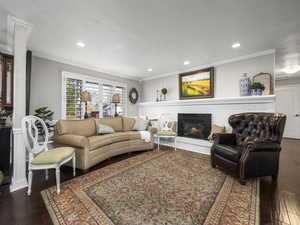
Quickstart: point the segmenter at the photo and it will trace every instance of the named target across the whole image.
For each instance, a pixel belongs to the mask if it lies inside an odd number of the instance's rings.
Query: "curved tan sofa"
[[[55,146],[70,146],[75,148],[76,156],[76,167],[85,170],[113,156],[125,153],[136,151],[150,150],[154,148],[153,136],[152,134],[151,142],[146,142],[142,140],[139,131],[132,131],[135,122],[134,118],[118,117],[116,118],[93,119],[81,120],[61,120],[56,123],[56,134],[53,139]],[[98,135],[97,132],[97,128],[99,123],[111,126],[116,132],[112,134]],[[149,127],[148,130],[153,134],[157,129]]]

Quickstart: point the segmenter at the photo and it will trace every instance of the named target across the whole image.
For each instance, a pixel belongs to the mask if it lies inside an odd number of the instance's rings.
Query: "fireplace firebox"
[[[207,140],[209,135],[211,131],[211,114],[191,114],[182,113],[178,114],[178,136],[185,137],[201,139]]]

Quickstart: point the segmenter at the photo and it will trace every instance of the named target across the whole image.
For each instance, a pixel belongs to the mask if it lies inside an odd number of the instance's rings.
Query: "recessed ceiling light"
[[[188,61],[184,61],[184,65],[189,65],[191,63]]]
[[[242,45],[238,42],[237,42],[233,44],[232,47],[233,48],[238,48]]]
[[[147,70],[148,72],[152,72],[152,68],[148,68]]]
[[[79,42],[78,41],[76,45],[79,47],[84,48],[85,47],[85,43],[84,43],[80,41]]]
[[[282,69],[281,71],[288,74],[292,74],[297,72],[300,71],[300,65],[295,65],[293,66],[288,66]]]

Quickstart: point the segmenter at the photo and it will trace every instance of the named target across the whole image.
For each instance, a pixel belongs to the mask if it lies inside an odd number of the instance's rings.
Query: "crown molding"
[[[0,51],[3,53],[9,54],[13,54],[13,51],[11,47],[7,45],[3,44],[0,44]]]
[[[108,75],[110,75],[121,78],[126,79],[137,81],[141,80],[140,79],[134,76],[129,75],[121,73],[116,72],[111,70],[104,69],[100,67],[82,63],[71,60],[61,57],[59,57],[42,52],[32,50],[33,56],[46,59],[60,63],[67,64],[73,66],[98,72],[104,73]]]
[[[32,31],[33,27],[33,25],[19,18],[15,17],[11,15],[8,15],[7,20],[7,47],[8,51],[13,52],[14,41],[14,37],[15,27],[16,25],[24,27],[24,28],[26,31],[26,38],[28,39]],[[26,41],[28,41],[27,39]]]
[[[187,69],[180,70],[162,74],[154,75],[153,76],[142,79],[139,80],[142,81],[143,81],[156,79],[169,76],[176,74],[187,72],[195,70],[205,69],[204,68],[215,66],[218,66],[231,63],[245,60],[262,56],[268,55],[275,54],[275,49],[270,49],[264,51],[258,52],[251,54],[233,58],[226,60],[219,61],[208,64],[191,67]]]

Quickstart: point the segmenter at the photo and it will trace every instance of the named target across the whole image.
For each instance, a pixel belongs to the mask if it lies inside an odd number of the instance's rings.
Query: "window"
[[[81,119],[83,114],[82,109],[81,99],[82,85],[82,80],[73,79],[71,78],[67,78],[66,81],[66,119],[71,120]]]
[[[90,117],[93,113],[93,115],[99,115],[99,117],[114,117],[115,107],[111,102],[111,98],[113,94],[118,93],[120,96],[121,103],[117,105],[117,112],[119,115],[126,116],[126,85],[120,83],[104,80],[99,79],[92,77],[77,74],[68,72],[63,72],[63,87],[62,118],[69,120],[78,120],[84,118],[85,110],[85,102],[81,102],[81,93],[84,91],[88,91],[91,97],[91,101],[87,103],[87,111]]]

